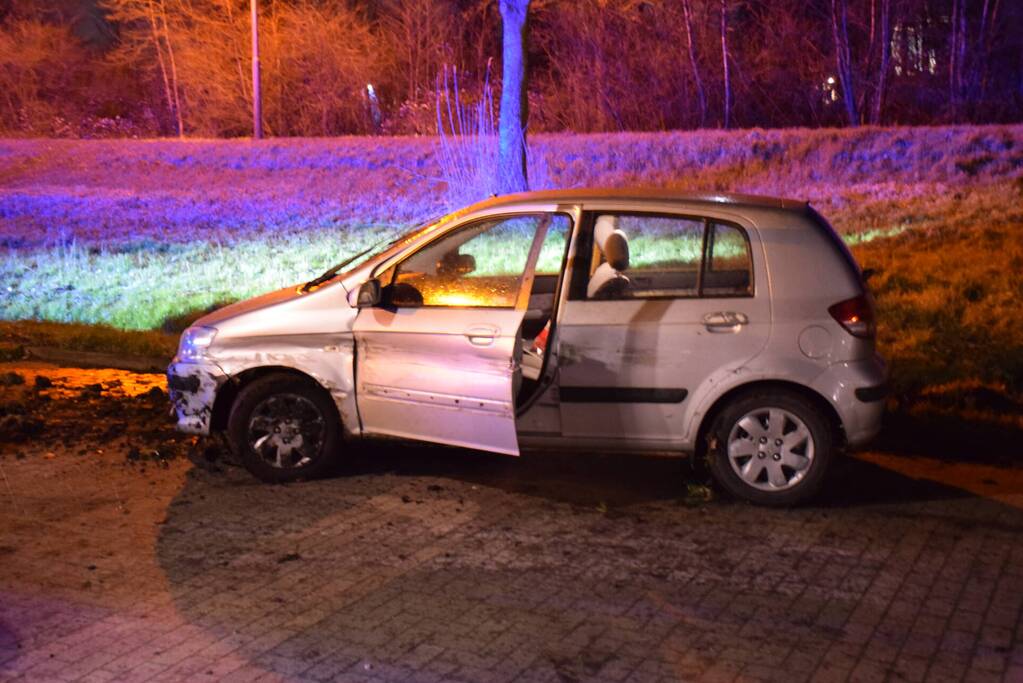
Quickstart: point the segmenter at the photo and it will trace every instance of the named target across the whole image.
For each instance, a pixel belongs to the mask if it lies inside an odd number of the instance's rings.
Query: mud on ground
[[[187,456],[201,456],[206,449],[216,445],[175,432],[164,375],[136,373],[112,369],[86,369],[59,367],[44,363],[20,362],[0,364],[0,458],[22,459],[32,457],[54,458],[58,454],[81,457],[98,454],[122,454],[126,464],[143,469],[148,466],[166,466],[168,461]]]

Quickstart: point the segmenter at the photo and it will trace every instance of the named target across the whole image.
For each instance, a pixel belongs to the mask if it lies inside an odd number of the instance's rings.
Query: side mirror
[[[370,279],[362,284],[358,291],[356,303],[356,307],[360,309],[365,308],[369,308],[379,305],[381,298],[381,286],[379,280],[375,279]]]

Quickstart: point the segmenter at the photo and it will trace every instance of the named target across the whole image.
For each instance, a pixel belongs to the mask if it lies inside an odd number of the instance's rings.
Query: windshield
[[[306,291],[318,286],[339,275],[345,267],[354,264],[353,268],[358,267],[388,252],[393,248],[405,245],[441,227],[465,214],[465,209],[442,216],[437,219],[430,221],[396,237],[379,242],[335,265],[316,278],[306,283],[302,289]]]

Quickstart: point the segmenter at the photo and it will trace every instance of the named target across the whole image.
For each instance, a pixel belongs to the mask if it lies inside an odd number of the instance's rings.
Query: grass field
[[[0,140],[0,320],[24,319],[106,325],[129,330],[154,329],[194,311],[310,278],[345,256],[447,210],[466,188],[447,188],[432,138],[345,138],[325,140],[213,141],[106,141]],[[809,199],[837,226],[864,267],[878,270],[871,282],[879,303],[881,349],[895,364],[897,385],[904,396],[958,396],[950,401],[976,401],[977,386],[1007,397],[1016,411],[1023,388],[1023,275],[1023,126],[807,130],[540,136],[533,139],[533,155],[542,161],[547,187],[648,186],[695,190],[732,190]]]

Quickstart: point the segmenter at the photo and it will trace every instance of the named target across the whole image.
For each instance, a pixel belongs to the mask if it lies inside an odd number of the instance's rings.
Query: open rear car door
[[[482,218],[459,225],[375,274],[381,286],[380,304],[360,310],[355,322],[357,402],[363,433],[401,437],[515,455],[519,453],[515,422],[515,399],[521,380],[521,330],[535,270],[553,213],[538,212]]]

